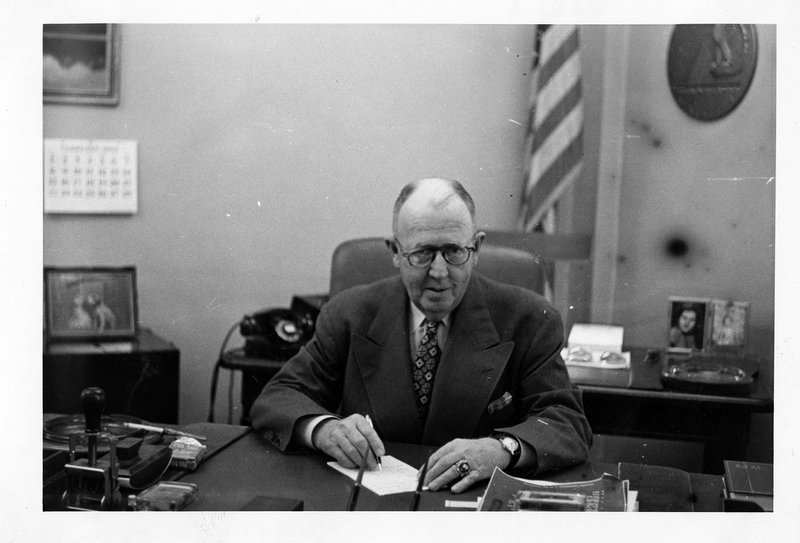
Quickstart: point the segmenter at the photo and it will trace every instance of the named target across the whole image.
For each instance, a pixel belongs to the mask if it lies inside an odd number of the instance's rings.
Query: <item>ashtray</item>
[[[129,495],[129,509],[136,511],[180,511],[197,498],[198,494],[198,489],[196,485],[189,483],[162,481],[150,487],[142,492],[137,496]]]
[[[723,395],[747,395],[751,390],[753,382],[753,377],[737,366],[698,362],[683,362],[670,365],[661,373],[661,381],[666,388],[693,393]]]

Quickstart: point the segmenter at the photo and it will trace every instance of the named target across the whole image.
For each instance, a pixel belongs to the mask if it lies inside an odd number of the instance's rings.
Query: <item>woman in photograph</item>
[[[698,311],[693,304],[684,304],[675,326],[672,327],[669,334],[669,347],[694,349],[698,348],[695,337],[697,330]]]

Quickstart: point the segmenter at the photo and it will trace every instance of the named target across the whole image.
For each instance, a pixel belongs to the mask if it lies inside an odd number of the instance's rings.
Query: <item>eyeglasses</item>
[[[451,265],[458,266],[465,264],[469,259],[476,247],[466,247],[454,244],[449,244],[439,247],[427,247],[409,252],[404,252],[400,251],[400,254],[407,259],[411,266],[418,268],[423,268],[429,266],[435,258],[437,253],[441,253],[446,262]],[[400,243],[394,240],[398,247],[400,250]]]

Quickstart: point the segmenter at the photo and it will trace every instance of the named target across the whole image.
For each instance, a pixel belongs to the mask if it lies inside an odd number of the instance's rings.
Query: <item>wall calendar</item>
[[[135,214],[138,208],[137,185],[137,141],[65,139],[45,138],[44,143],[44,212],[49,213],[72,213]]]

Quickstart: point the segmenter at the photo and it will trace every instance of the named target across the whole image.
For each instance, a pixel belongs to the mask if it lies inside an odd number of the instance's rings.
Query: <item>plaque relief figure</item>
[[[703,121],[712,121],[728,115],[742,100],[747,92],[754,75],[757,57],[757,42],[755,25],[738,24],[703,24],[699,25],[676,25],[670,43],[668,55],[668,78],[671,92],[678,106],[691,117]]]
[[[732,46],[729,37],[729,27],[739,25],[729,25],[715,24],[712,33],[712,38],[714,45],[714,59],[710,66],[712,75],[716,77],[728,77],[736,74],[741,71],[741,61],[736,62],[735,56],[735,50]],[[741,50],[741,44],[736,48]]]

